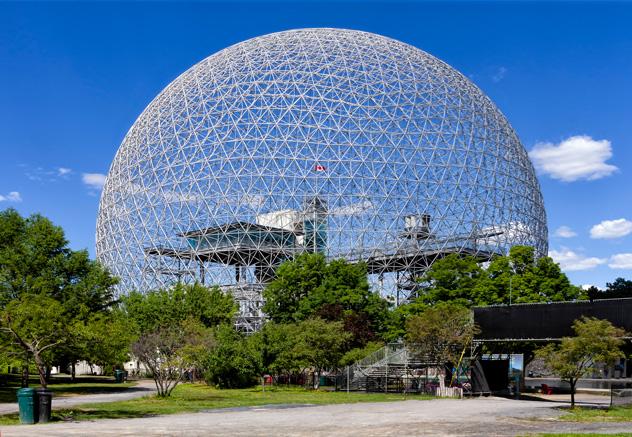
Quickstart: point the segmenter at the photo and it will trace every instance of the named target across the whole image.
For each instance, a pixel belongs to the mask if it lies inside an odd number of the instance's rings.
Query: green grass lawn
[[[616,407],[608,409],[585,408],[579,407],[572,410],[568,410],[567,414],[561,416],[561,420],[587,422],[596,422],[619,421],[632,421],[632,406],[626,406],[624,407]]]
[[[116,384],[113,377],[78,376],[75,383],[71,382],[70,376],[53,376],[48,385],[48,389],[52,391],[55,396],[69,396],[85,394],[110,393],[123,391],[137,384],[134,382],[128,382],[120,384]],[[10,375],[12,376],[4,380],[4,385],[0,387],[0,403],[13,403],[17,402],[16,392],[20,387],[20,380],[19,375]],[[31,377],[29,380],[29,386],[36,389],[40,387],[39,378]]]
[[[160,398],[153,396],[118,402],[86,404],[69,409],[53,412],[53,421],[74,420],[90,420],[108,418],[129,418],[202,411],[211,409],[279,404],[333,404],[367,402],[399,401],[409,399],[433,399],[429,396],[376,393],[352,393],[308,390],[294,387],[282,387],[266,388],[265,393],[260,387],[248,389],[217,389],[201,384],[180,384],[173,392],[170,398]],[[18,422],[18,414],[0,415],[0,425],[14,424]]]

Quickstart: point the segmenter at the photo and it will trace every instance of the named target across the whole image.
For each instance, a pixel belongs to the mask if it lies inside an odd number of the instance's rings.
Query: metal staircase
[[[403,343],[391,343],[378,350],[344,369],[338,386],[340,390],[357,391],[402,392],[419,391],[428,379],[427,369],[432,365],[411,354]],[[421,370],[427,371],[424,375]]]

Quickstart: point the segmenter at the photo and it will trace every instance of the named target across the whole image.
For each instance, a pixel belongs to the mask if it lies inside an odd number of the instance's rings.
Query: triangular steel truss
[[[367,261],[372,278],[388,294],[404,288],[398,286],[447,253],[467,253],[486,259],[517,244],[532,245],[539,256],[547,253],[546,218],[537,178],[523,146],[504,116],[484,94],[463,75],[436,58],[412,46],[376,34],[338,29],[304,29],[266,35],[226,48],[195,65],[167,86],[148,106],[131,128],[115,156],[101,197],[96,238],[98,259],[122,279],[118,291],[146,290],[180,281],[201,281],[208,284],[261,287],[281,261],[303,251],[318,251],[331,258]]]

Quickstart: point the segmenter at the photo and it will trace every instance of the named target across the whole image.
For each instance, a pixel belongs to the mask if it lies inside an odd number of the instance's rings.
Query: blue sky
[[[551,255],[560,262],[574,283],[603,285],[619,276],[632,277],[632,3],[461,2],[457,3],[385,2],[307,3],[257,3],[0,3],[0,208],[14,207],[24,214],[40,212],[64,227],[73,248],[86,248],[94,255],[94,234],[100,184],[126,131],[155,95],[188,67],[226,46],[265,33],[301,27],[339,27],[365,30],[396,38],[431,53],[467,75],[492,98],[511,123],[536,162],[548,213]]]

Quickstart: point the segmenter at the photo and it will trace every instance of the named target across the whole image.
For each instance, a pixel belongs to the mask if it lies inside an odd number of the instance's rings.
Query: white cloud
[[[491,77],[493,82],[497,83],[501,81],[505,78],[507,71],[508,71],[506,67],[500,66],[496,71]]]
[[[626,236],[632,232],[632,221],[621,218],[622,219],[610,220],[605,220],[591,228],[590,233],[591,238],[596,239],[611,239]]]
[[[23,168],[25,172],[24,174],[29,180],[44,183],[53,182],[57,182],[60,178],[66,181],[73,172],[72,169],[65,167],[58,167],[52,168],[37,166],[39,167],[32,167],[26,164],[19,164],[19,167]]]
[[[559,263],[563,271],[573,271],[588,270],[594,268],[599,265],[605,264],[607,260],[602,258],[592,257],[588,257],[578,254],[567,248],[563,248],[559,251],[553,250],[549,251],[549,255],[555,262]]]
[[[596,180],[610,175],[619,169],[615,166],[605,162],[612,157],[612,150],[610,140],[595,140],[585,135],[583,136],[573,136],[557,144],[549,143],[537,143],[529,154],[536,168],[541,172],[548,175],[554,179],[570,182],[578,180]]]
[[[4,201],[13,202],[21,202],[22,200],[20,193],[16,191],[12,191],[5,195],[0,195],[0,202]]]
[[[71,169],[63,167],[59,167],[58,169],[57,167],[57,175],[61,177],[65,176],[71,173],[72,171]]]
[[[591,287],[595,287],[600,290],[602,290],[604,289],[596,285],[592,284],[585,284],[581,285],[581,287],[582,290],[587,290],[591,288]]]
[[[106,175],[98,173],[82,173],[82,179],[83,183],[90,187],[90,188],[99,190],[103,188],[106,179]]]
[[[577,236],[577,233],[573,231],[570,227],[566,226],[560,226],[560,227],[556,229],[554,233],[554,237],[565,238],[571,238]]]
[[[632,269],[632,253],[622,253],[611,256],[608,266],[613,269]]]

